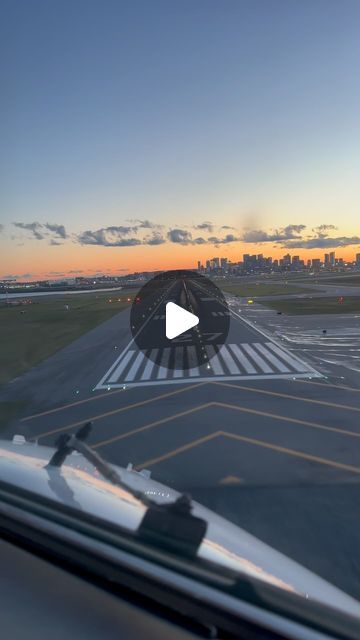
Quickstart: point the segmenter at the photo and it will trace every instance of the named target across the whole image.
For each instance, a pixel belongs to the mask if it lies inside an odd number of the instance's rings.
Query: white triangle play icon
[[[199,318],[171,301],[166,304],[166,336],[168,339],[172,339],[191,329],[199,323]]]

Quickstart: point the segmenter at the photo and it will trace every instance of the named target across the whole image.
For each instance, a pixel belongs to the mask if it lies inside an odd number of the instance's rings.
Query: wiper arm
[[[57,441],[57,449],[46,466],[47,468],[54,467],[60,468],[68,457],[74,450],[81,454],[97,469],[102,476],[113,484],[125,487],[133,493],[139,493],[139,496],[142,496],[141,492],[136,492],[130,489],[122,480],[119,474],[96,452],[88,445],[84,442],[89,436],[92,429],[92,423],[88,422],[83,426],[74,434],[62,434]]]
[[[206,521],[192,514],[192,500],[188,494],[182,494],[173,503],[159,504],[147,497],[143,492],[135,490],[123,481],[119,473],[85,442],[92,429],[92,423],[88,422],[74,434],[62,434],[57,441],[57,449],[46,466],[47,469],[61,468],[66,459],[73,451],[77,451],[94,466],[105,479],[129,492],[148,508],[138,528],[138,536],[154,545],[194,557],[206,533],[207,527]]]

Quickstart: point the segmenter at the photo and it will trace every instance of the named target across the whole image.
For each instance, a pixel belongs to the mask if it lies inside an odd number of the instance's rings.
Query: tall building
[[[312,265],[313,269],[318,270],[320,269],[321,264],[321,260],[318,258],[313,258],[312,261]]]
[[[197,269],[199,273],[201,270],[201,261],[198,261],[197,266],[198,264]]]
[[[210,262],[210,260],[206,260],[206,271],[209,272],[210,272],[211,267]]]
[[[290,265],[291,263],[291,255],[289,254],[285,254],[283,258],[283,264],[286,265]]]
[[[325,253],[324,256],[324,263],[325,267],[329,267],[330,265],[330,257],[328,253]]]
[[[335,252],[330,252],[329,257],[330,265],[331,267],[335,266]]]
[[[228,259],[226,258],[221,258],[220,262],[221,266],[222,269],[226,270],[228,265]]]
[[[360,266],[360,253],[357,253],[356,256],[356,265],[359,266]]]
[[[214,259],[213,257],[214,268],[219,269],[220,267],[220,259],[219,257],[215,257]]]

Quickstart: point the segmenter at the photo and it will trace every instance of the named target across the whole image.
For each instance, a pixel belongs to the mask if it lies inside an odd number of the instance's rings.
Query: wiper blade
[[[182,494],[173,503],[159,504],[147,497],[145,493],[134,489],[127,483],[123,481],[119,473],[103,458],[88,445],[85,441],[89,436],[92,429],[92,423],[88,422],[74,434],[62,434],[57,441],[57,449],[46,466],[48,470],[55,468],[60,469],[69,455],[75,450],[79,453],[94,466],[105,479],[129,492],[148,508],[138,528],[139,537],[154,545],[192,557],[196,555],[197,550],[206,534],[207,522],[191,513],[193,507],[190,495]]]

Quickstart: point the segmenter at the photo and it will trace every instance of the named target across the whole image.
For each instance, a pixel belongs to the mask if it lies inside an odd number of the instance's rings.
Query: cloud
[[[64,225],[54,224],[51,223],[47,223],[43,226],[57,236],[61,238],[66,239],[67,237],[66,231]]]
[[[336,230],[337,228],[335,225],[331,224],[322,224],[312,229],[312,231],[317,233],[321,233],[328,230]]]
[[[226,244],[234,242],[241,240],[242,239],[238,237],[233,234],[227,234],[224,238],[212,237],[208,237],[208,242],[209,242],[216,245]]]
[[[247,243],[259,243],[271,241],[268,233],[264,231],[260,230],[251,230],[249,231],[244,232],[242,240]]]
[[[236,230],[236,228],[232,226],[227,225],[223,225],[219,228],[221,229],[228,230]]]
[[[71,274],[75,274],[82,273],[85,271],[81,270],[69,270],[70,271],[67,273]]]
[[[150,246],[159,245],[165,243],[165,239],[161,233],[156,231],[157,232],[153,232],[150,236],[146,236],[143,241],[143,244],[150,245]]]
[[[22,274],[18,277],[25,278],[29,278],[33,277],[33,274],[31,273],[26,273]]]
[[[141,229],[159,229],[163,227],[163,225],[160,225],[152,222],[147,219],[143,220],[139,219],[130,219],[127,221],[137,226],[133,227],[134,230]]]
[[[138,228],[151,229],[156,229],[160,227],[160,225],[153,223],[150,221],[146,219],[147,220],[135,220],[136,225],[137,223]]]
[[[261,230],[253,230],[245,231],[242,238],[242,241],[248,243],[256,243],[275,242],[280,243],[284,242],[288,240],[301,238],[301,232],[307,227],[304,225],[298,225],[290,224],[285,227],[278,230],[274,230],[274,232],[269,234],[268,232]]]
[[[50,239],[52,240],[48,243],[52,246],[59,246],[63,245],[63,243],[58,241],[54,239]]]
[[[220,238],[215,236],[211,236],[207,238],[201,237],[192,238],[192,234],[188,231],[183,229],[171,229],[167,235],[168,239],[172,242],[184,245],[190,245],[188,244],[196,245],[211,244],[215,245],[226,244],[238,241],[242,239],[232,234],[227,234],[224,238]]]
[[[2,224],[0,224],[0,234],[4,229],[4,225]]]
[[[316,227],[311,230],[316,234],[316,237],[320,238],[324,238],[328,237],[328,230],[335,230],[338,228],[334,225],[330,224],[323,224]],[[308,237],[311,238],[311,236]]]
[[[191,233],[189,231],[182,229],[176,228],[174,229],[170,229],[167,234],[167,239],[168,237],[169,241],[173,243],[185,245],[192,244],[193,242]]]
[[[41,223],[35,222],[29,223],[17,222],[13,222],[13,225],[18,228],[28,231],[30,231],[35,239],[40,240],[44,239],[45,236],[39,231],[42,227]]]
[[[55,236],[55,239],[59,238],[64,239],[68,238],[64,225],[53,223],[48,223],[42,224],[38,222],[27,223],[21,222],[13,222],[12,224],[16,227],[29,232],[32,234],[32,237],[38,240],[43,240],[47,236],[51,235]],[[49,243],[54,245],[59,244],[56,242]]]
[[[324,248],[329,248],[344,247],[352,245],[360,245],[360,236],[347,237],[345,236],[332,238],[328,237],[318,236],[313,238],[308,239],[292,240],[285,241],[282,246],[289,249],[296,249],[301,248],[305,249]]]
[[[206,231],[210,233],[213,232],[214,227],[212,223],[210,222],[206,222],[206,221],[202,223],[193,227],[195,229],[202,230]]]
[[[132,232],[137,232],[137,227],[129,226],[123,226],[119,225],[121,226],[111,226],[106,228],[107,232],[116,234],[127,235]]]
[[[1,280],[11,280],[18,279],[20,276],[17,274],[6,274],[1,276]]]
[[[103,228],[93,231],[89,230],[85,231],[77,236],[77,241],[83,245],[92,245],[112,247],[118,247],[135,246],[142,243],[140,239],[131,237],[132,238],[125,238],[122,236],[127,235],[129,227],[117,226],[112,226],[110,227]]]

